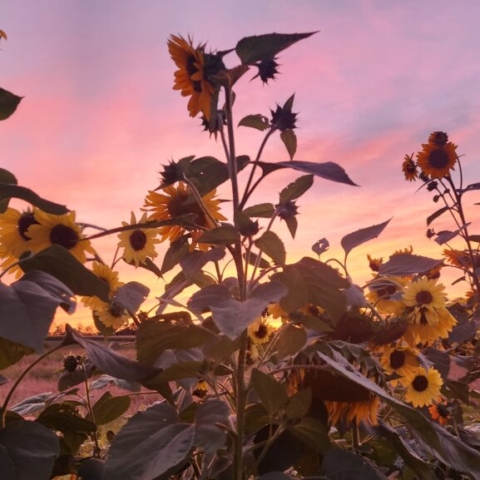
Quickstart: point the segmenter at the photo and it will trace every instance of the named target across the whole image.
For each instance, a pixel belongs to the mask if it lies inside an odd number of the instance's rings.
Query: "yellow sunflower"
[[[145,200],[144,210],[151,212],[148,218],[150,220],[168,220],[177,218],[183,215],[192,214],[196,215],[195,222],[199,227],[196,232],[206,229],[210,229],[214,227],[213,222],[205,214],[188,187],[183,182],[179,182],[177,186],[171,185],[163,188],[161,193],[150,191]],[[227,219],[220,213],[219,205],[221,201],[214,198],[216,193],[215,189],[202,197],[203,202],[205,207],[211,216],[216,220],[222,221]],[[171,243],[183,235],[186,231],[184,227],[179,225],[167,225],[159,228],[159,231],[162,236],[162,241],[168,239]]]
[[[118,272],[114,271],[106,265],[98,262],[94,262],[92,266],[92,270],[95,275],[108,284],[109,288],[109,295],[112,296],[117,289],[124,284],[124,283],[119,280],[118,276]],[[91,308],[92,310],[96,310],[104,308],[105,302],[96,296],[82,297],[82,303],[87,307]]]
[[[440,179],[450,175],[450,171],[453,170],[457,160],[456,147],[453,143],[449,142],[444,145],[437,145],[433,143],[423,144],[423,150],[417,153],[417,162],[418,166],[422,171],[424,175],[429,175],[432,179],[436,178]]]
[[[30,238],[27,234],[28,228],[34,224],[38,224],[34,216],[34,211],[28,209],[22,212],[12,208],[8,208],[3,214],[0,214],[0,242],[8,253],[17,259],[23,254],[30,249],[29,243]]]
[[[418,171],[417,166],[413,159],[413,154],[411,155],[405,155],[404,160],[402,166],[402,170],[407,181],[415,181],[418,177]]]
[[[391,384],[396,387],[397,383],[406,384],[419,366],[417,359],[417,354],[415,350],[405,345],[400,345],[390,346],[386,345],[380,358],[380,363],[386,374],[389,375],[397,374],[401,378],[391,380]]]
[[[472,262],[468,250],[444,249],[443,254],[451,265],[464,269],[472,268]],[[473,252],[474,266],[475,269],[480,267],[480,256],[478,252]]]
[[[224,68],[221,58],[216,55],[210,54],[206,54],[204,50],[204,45],[199,45],[193,48],[192,39],[185,40],[182,36],[171,35],[168,44],[169,53],[178,68],[174,75],[175,78],[173,90],[180,90],[182,96],[189,96],[188,109],[191,117],[195,117],[197,114],[202,113],[206,120],[210,122],[211,114],[211,103],[216,91],[217,87],[209,81],[208,75],[217,73],[222,67]]]
[[[435,368],[431,367],[427,370],[423,367],[418,367],[418,369],[410,379],[405,394],[405,401],[410,403],[415,407],[421,407],[429,405],[437,398],[440,396],[440,390],[443,383],[440,373]]]
[[[247,331],[249,338],[254,345],[260,345],[268,342],[276,329],[271,325],[268,322],[264,317],[260,317],[252,323],[248,328]]]
[[[427,322],[415,323],[411,317],[406,331],[405,332],[403,338],[409,345],[414,346],[420,343],[433,343],[441,339],[448,338],[449,334],[457,323],[457,321],[449,311],[446,308],[436,309],[437,323],[432,325]]]
[[[19,278],[23,274],[23,270],[21,269],[19,265],[14,265],[17,263],[18,259],[11,255],[10,252],[5,249],[0,242],[0,272],[8,270],[10,274],[14,275],[14,278]]]
[[[128,312],[124,308],[117,305],[113,303],[107,303],[103,302],[103,307],[93,312],[103,324],[107,327],[111,327],[116,330],[124,325],[128,324],[129,318]]]
[[[381,402],[379,397],[371,393],[369,399],[365,401],[349,402],[327,401],[324,402],[329,416],[330,424],[335,425],[341,420],[358,425],[363,421],[368,424],[373,425],[377,425],[378,421],[377,417]]]
[[[133,263],[137,266],[146,261],[147,257],[154,258],[159,254],[155,250],[155,246],[153,245],[160,243],[160,240],[155,238],[157,234],[157,230],[152,228],[140,228],[138,229],[127,230],[118,234],[119,241],[118,246],[124,249],[123,254],[123,258],[129,263]],[[122,222],[122,226],[136,225],[138,223],[143,223],[147,222],[147,215],[145,212],[137,223],[135,215],[132,211],[130,223]]]
[[[435,400],[432,405],[428,408],[430,414],[433,420],[437,422],[443,426],[447,425],[451,418],[451,410],[448,401],[439,399],[436,403]]]
[[[438,310],[445,308],[445,298],[443,292],[446,288],[441,284],[437,284],[435,279],[429,279],[425,276],[410,283],[403,288],[403,301],[405,305],[411,309],[410,316],[412,322],[419,324],[428,324],[432,326],[437,324],[439,320]]]
[[[192,395],[200,398],[204,398],[207,394],[209,391],[209,386],[206,380],[200,378],[192,391]]]
[[[31,224],[25,234],[30,237],[29,245],[32,251],[36,253],[53,245],[59,245],[65,248],[83,264],[86,260],[86,253],[96,254],[89,241],[84,238],[80,226],[75,221],[75,212],[72,211],[62,215],[56,215],[48,214],[39,210],[35,210],[34,216],[37,223]]]
[[[366,295],[367,300],[373,305],[378,312],[385,314],[398,316],[402,315],[405,309],[405,305],[401,300],[400,292],[402,291],[402,286],[406,285],[407,279],[403,277],[381,277],[371,282],[370,284],[368,293]]]

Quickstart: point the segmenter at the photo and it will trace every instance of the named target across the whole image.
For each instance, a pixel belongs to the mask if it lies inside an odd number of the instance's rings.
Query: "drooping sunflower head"
[[[324,401],[329,416],[329,420],[332,425],[335,425],[341,421],[354,424],[359,425],[362,421],[370,425],[378,425],[378,412],[381,405],[381,402],[379,397],[373,394],[371,394],[370,398],[364,401],[350,402]]]
[[[433,179],[437,178],[440,179],[450,175],[450,171],[453,170],[457,160],[456,147],[453,143],[449,142],[442,146],[439,146],[435,144],[423,144],[423,150],[417,153],[417,166],[421,169],[423,174]]]
[[[447,133],[440,131],[435,131],[429,135],[428,142],[430,144],[438,147],[442,147],[445,146],[448,142],[448,137]]]
[[[370,268],[373,272],[377,272],[379,271],[381,266],[383,263],[383,258],[375,258],[369,254],[367,254],[367,258],[369,262],[369,266]]]
[[[181,91],[182,96],[189,96],[188,110],[192,118],[201,112],[209,122],[212,110],[212,101],[214,101],[219,88],[215,81],[215,75],[226,69],[221,55],[212,53],[205,53],[205,44],[200,44],[194,48],[193,41],[190,37],[186,40],[181,36],[172,35],[168,42],[168,47],[170,55],[178,68],[174,75],[175,79],[173,89]]]
[[[413,154],[411,155],[405,155],[404,160],[402,166],[402,170],[407,181],[415,181],[418,177],[418,171],[417,166],[414,160],[413,159]]]
[[[118,272],[114,271],[108,266],[102,263],[98,262],[93,262],[92,269],[93,273],[99,278],[106,283],[109,287],[109,294],[111,298],[115,292],[118,288],[124,284],[124,283],[119,280],[118,276]],[[85,306],[90,308],[94,310],[102,309],[104,306],[104,302],[99,297],[95,296],[91,296],[89,297],[82,297],[82,302]]]
[[[150,212],[148,220],[173,220],[182,216],[190,214],[195,215],[195,225],[198,225],[198,229],[193,228],[192,230],[198,230],[209,229],[214,226],[210,218],[205,213],[190,190],[182,181],[175,185],[171,185],[164,188],[160,192],[150,191],[145,200],[145,205],[143,209]],[[212,218],[221,221],[226,219],[220,212],[219,204],[222,202],[218,199],[214,199],[217,190],[213,190],[202,197],[204,205]],[[159,232],[162,236],[162,241],[167,239],[173,242],[183,235],[187,231],[184,226],[174,224],[160,227]]]
[[[439,372],[433,367],[428,368],[428,370],[423,367],[419,367],[410,378],[405,393],[405,401],[410,403],[415,407],[423,407],[432,404],[434,400],[440,396],[440,391],[443,381]]]
[[[123,249],[123,257],[127,263],[135,264],[138,267],[141,263],[145,262],[147,258],[155,258],[158,254],[155,250],[155,244],[160,243],[160,240],[156,238],[157,233],[156,229],[150,228],[137,228],[121,232],[118,236],[119,240],[118,246]],[[130,223],[126,222],[122,222],[122,226],[133,226],[138,223],[142,224],[147,222],[147,215],[145,212],[137,223],[137,221],[134,213],[132,211]]]
[[[36,223],[32,223],[27,230],[26,235],[31,238],[29,242],[29,246],[35,253],[40,251],[53,245],[58,245],[66,249],[82,263],[86,262],[86,253],[94,254],[95,252],[90,243],[90,241],[85,239],[82,233],[82,228],[75,221],[75,212],[72,211],[62,215],[56,215],[48,214],[39,210],[35,210],[34,215]]]

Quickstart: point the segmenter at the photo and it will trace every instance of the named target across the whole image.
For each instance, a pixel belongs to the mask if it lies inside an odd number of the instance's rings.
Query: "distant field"
[[[43,393],[58,391],[57,384],[59,376],[63,368],[63,357],[68,354],[83,355],[84,349],[77,345],[71,345],[53,353],[33,368],[22,381],[15,391],[9,404],[10,408],[23,399]],[[98,390],[93,390],[91,394],[94,403],[107,389],[114,395],[121,395],[130,394],[132,402],[128,414],[134,414],[139,408],[143,408],[162,398],[160,395],[148,393],[144,394],[134,394],[114,386]],[[31,355],[25,357],[18,363],[0,372],[9,382],[0,386],[0,402],[4,399],[15,381],[28,366],[39,356]],[[116,340],[119,353],[129,358],[136,358],[133,343],[120,338]],[[55,340],[46,342],[45,351],[49,350],[56,344]],[[78,385],[80,395],[84,395],[85,390],[83,385]]]

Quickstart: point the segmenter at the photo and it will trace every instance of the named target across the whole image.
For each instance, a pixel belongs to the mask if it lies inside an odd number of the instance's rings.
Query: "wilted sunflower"
[[[457,160],[456,147],[453,143],[449,142],[442,146],[439,146],[435,144],[423,144],[423,150],[417,153],[417,162],[418,166],[422,171],[424,175],[430,176],[431,179],[438,178],[440,179],[449,176],[451,170],[453,170]]]
[[[270,325],[266,319],[262,317],[260,317],[250,325],[247,330],[249,338],[254,345],[260,345],[268,342],[270,339],[275,329],[272,325]]]
[[[410,283],[403,288],[403,301],[406,306],[411,308],[410,317],[412,322],[419,324],[428,324],[432,326],[437,324],[439,320],[438,311],[445,308],[445,298],[443,292],[446,288],[441,284],[437,284],[435,279],[429,279],[425,276]]]
[[[161,193],[150,191],[146,198],[144,209],[150,212],[148,220],[168,220],[177,218],[183,215],[192,214],[196,215],[195,224],[201,227],[196,231],[201,231],[202,227],[205,229],[210,229],[214,227],[213,222],[205,214],[188,187],[183,182],[179,182],[177,186],[171,185],[163,188]],[[219,211],[220,200],[214,198],[217,191],[214,189],[202,197],[203,202],[205,207],[211,216],[216,220],[227,220]],[[171,242],[175,241],[186,232],[185,227],[178,225],[167,225],[159,228],[159,232],[162,236],[162,241],[167,239]]]
[[[371,425],[377,425],[378,421],[377,417],[381,402],[380,398],[372,393],[371,392],[369,400],[364,401],[350,402],[324,401],[329,417],[330,423],[333,425],[337,424],[340,420],[358,425],[363,421]]]
[[[440,396],[440,390],[443,383],[440,373],[435,368],[431,367],[427,370],[423,367],[418,367],[418,369],[410,379],[405,394],[405,401],[410,403],[415,407],[421,407],[429,405],[437,398]]]
[[[402,166],[402,170],[407,181],[415,181],[418,177],[418,171],[417,166],[413,159],[413,154],[411,155],[405,155],[404,160]]]
[[[22,212],[12,208],[8,208],[4,213],[0,214],[0,241],[6,252],[17,259],[24,253],[30,249],[29,243],[30,238],[27,234],[28,228],[34,224],[38,224],[34,216],[34,211],[28,209]]]
[[[406,384],[419,366],[417,359],[417,354],[415,350],[405,345],[400,345],[390,346],[386,345],[380,358],[380,363],[386,374],[391,375],[396,374],[401,378],[390,380],[393,386],[397,385],[397,383]]]
[[[54,215],[45,213],[39,210],[35,210],[34,216],[37,223],[31,224],[26,233],[31,239],[28,246],[36,253],[53,245],[60,245],[66,249],[82,263],[86,262],[86,252],[93,254],[95,253],[89,241],[83,237],[80,226],[75,221],[75,212],[72,211],[62,215]]]
[[[174,90],[180,90],[182,96],[191,96],[187,106],[191,117],[195,117],[198,113],[202,113],[207,120],[210,121],[212,101],[219,87],[212,82],[212,76],[225,69],[221,56],[216,54],[209,53],[205,53],[205,45],[200,44],[196,47],[193,47],[192,39],[185,40],[182,36],[171,35],[168,44],[169,53],[178,68],[174,75],[175,77]]]
[[[441,308],[436,311],[437,321],[434,325],[427,323],[417,323],[413,322],[411,317],[403,337],[404,339],[409,345],[414,346],[420,343],[432,343],[438,340],[448,338],[449,334],[457,323],[457,321],[447,308]]]
[[[129,319],[128,312],[122,307],[114,303],[107,303],[103,302],[103,307],[93,312],[103,324],[107,327],[111,327],[115,329],[115,330],[127,324]]]
[[[114,271],[108,266],[104,264],[98,262],[94,262],[92,266],[92,270],[95,275],[103,281],[108,284],[109,288],[109,294],[111,297],[117,289],[124,284],[124,283],[119,280],[118,276],[118,272]],[[82,303],[87,307],[91,308],[92,310],[96,310],[104,308],[105,302],[96,296],[86,296],[82,298]]]
[[[438,403],[434,401],[432,405],[428,409],[431,416],[433,420],[438,422],[439,424],[443,426],[447,425],[451,418],[452,418],[451,414],[451,410],[448,401],[439,399]]]
[[[160,243],[160,240],[155,238],[157,234],[157,230],[152,228],[139,228],[137,229],[127,230],[118,234],[119,241],[118,246],[124,249],[123,254],[123,258],[129,263],[134,264],[137,266],[146,261],[147,257],[154,258],[159,254],[155,250],[155,246],[153,245]],[[122,222],[122,226],[136,225],[138,223],[147,223],[147,215],[145,212],[141,218],[137,221],[134,213],[132,211],[130,223],[126,222]]]
[[[369,262],[369,266],[370,268],[373,272],[377,272],[379,271],[381,266],[383,263],[383,258],[375,258],[373,257],[369,254],[367,254],[367,258]]]

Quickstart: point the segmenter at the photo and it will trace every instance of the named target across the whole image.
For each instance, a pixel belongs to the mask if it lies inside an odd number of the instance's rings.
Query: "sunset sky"
[[[16,175],[20,184],[76,211],[78,221],[112,228],[129,219],[131,210],[139,214],[148,190],[158,187],[158,170],[170,160],[192,155],[212,155],[224,161],[221,145],[202,131],[199,119],[188,117],[187,100],[172,89],[175,66],[169,56],[166,43],[171,34],[194,37],[194,43],[207,42],[207,51],[232,49],[241,37],[273,32],[286,33],[320,31],[279,54],[280,76],[265,87],[258,79],[250,82],[256,71],[248,72],[236,87],[235,122],[248,114],[260,113],[266,116],[295,92],[294,112],[298,112],[298,160],[339,163],[359,188],[317,179],[311,190],[298,201],[300,213],[297,237],[293,242],[284,223],[275,230],[286,241],[289,262],[311,254],[311,245],[324,236],[330,241],[331,249],[322,259],[341,255],[340,239],[349,232],[393,218],[383,235],[352,252],[348,267],[355,283],[362,284],[369,276],[366,253],[387,258],[393,251],[412,245],[415,253],[440,258],[443,247],[427,239],[425,218],[438,208],[425,190],[415,193],[419,185],[405,181],[400,168],[405,154],[418,151],[432,131],[444,130],[458,147],[467,183],[480,182],[480,28],[480,3],[476,0],[397,1],[369,0],[248,0],[238,1],[126,0],[3,0],[0,6],[0,29],[5,31],[9,40],[0,42],[0,87],[24,97],[16,113],[0,125],[1,165]],[[273,174],[251,202],[278,202],[278,192],[296,177],[290,170]],[[254,157],[263,135],[258,131],[239,127],[237,152]],[[152,289],[152,298],[163,293],[164,282],[126,266],[122,268],[122,280],[145,281]],[[266,148],[264,161],[283,161],[289,158],[277,135]],[[107,264],[112,257],[117,238],[96,244]],[[469,209],[473,232],[478,235],[478,206]],[[438,230],[454,228],[447,216],[433,225]],[[239,64],[234,52],[225,61],[229,68]],[[477,192],[465,198],[472,204],[480,201]],[[89,316],[81,309],[72,322]],[[221,198],[228,198],[229,190],[221,189]],[[229,217],[229,203],[223,211]],[[160,257],[167,246],[160,246]]]

